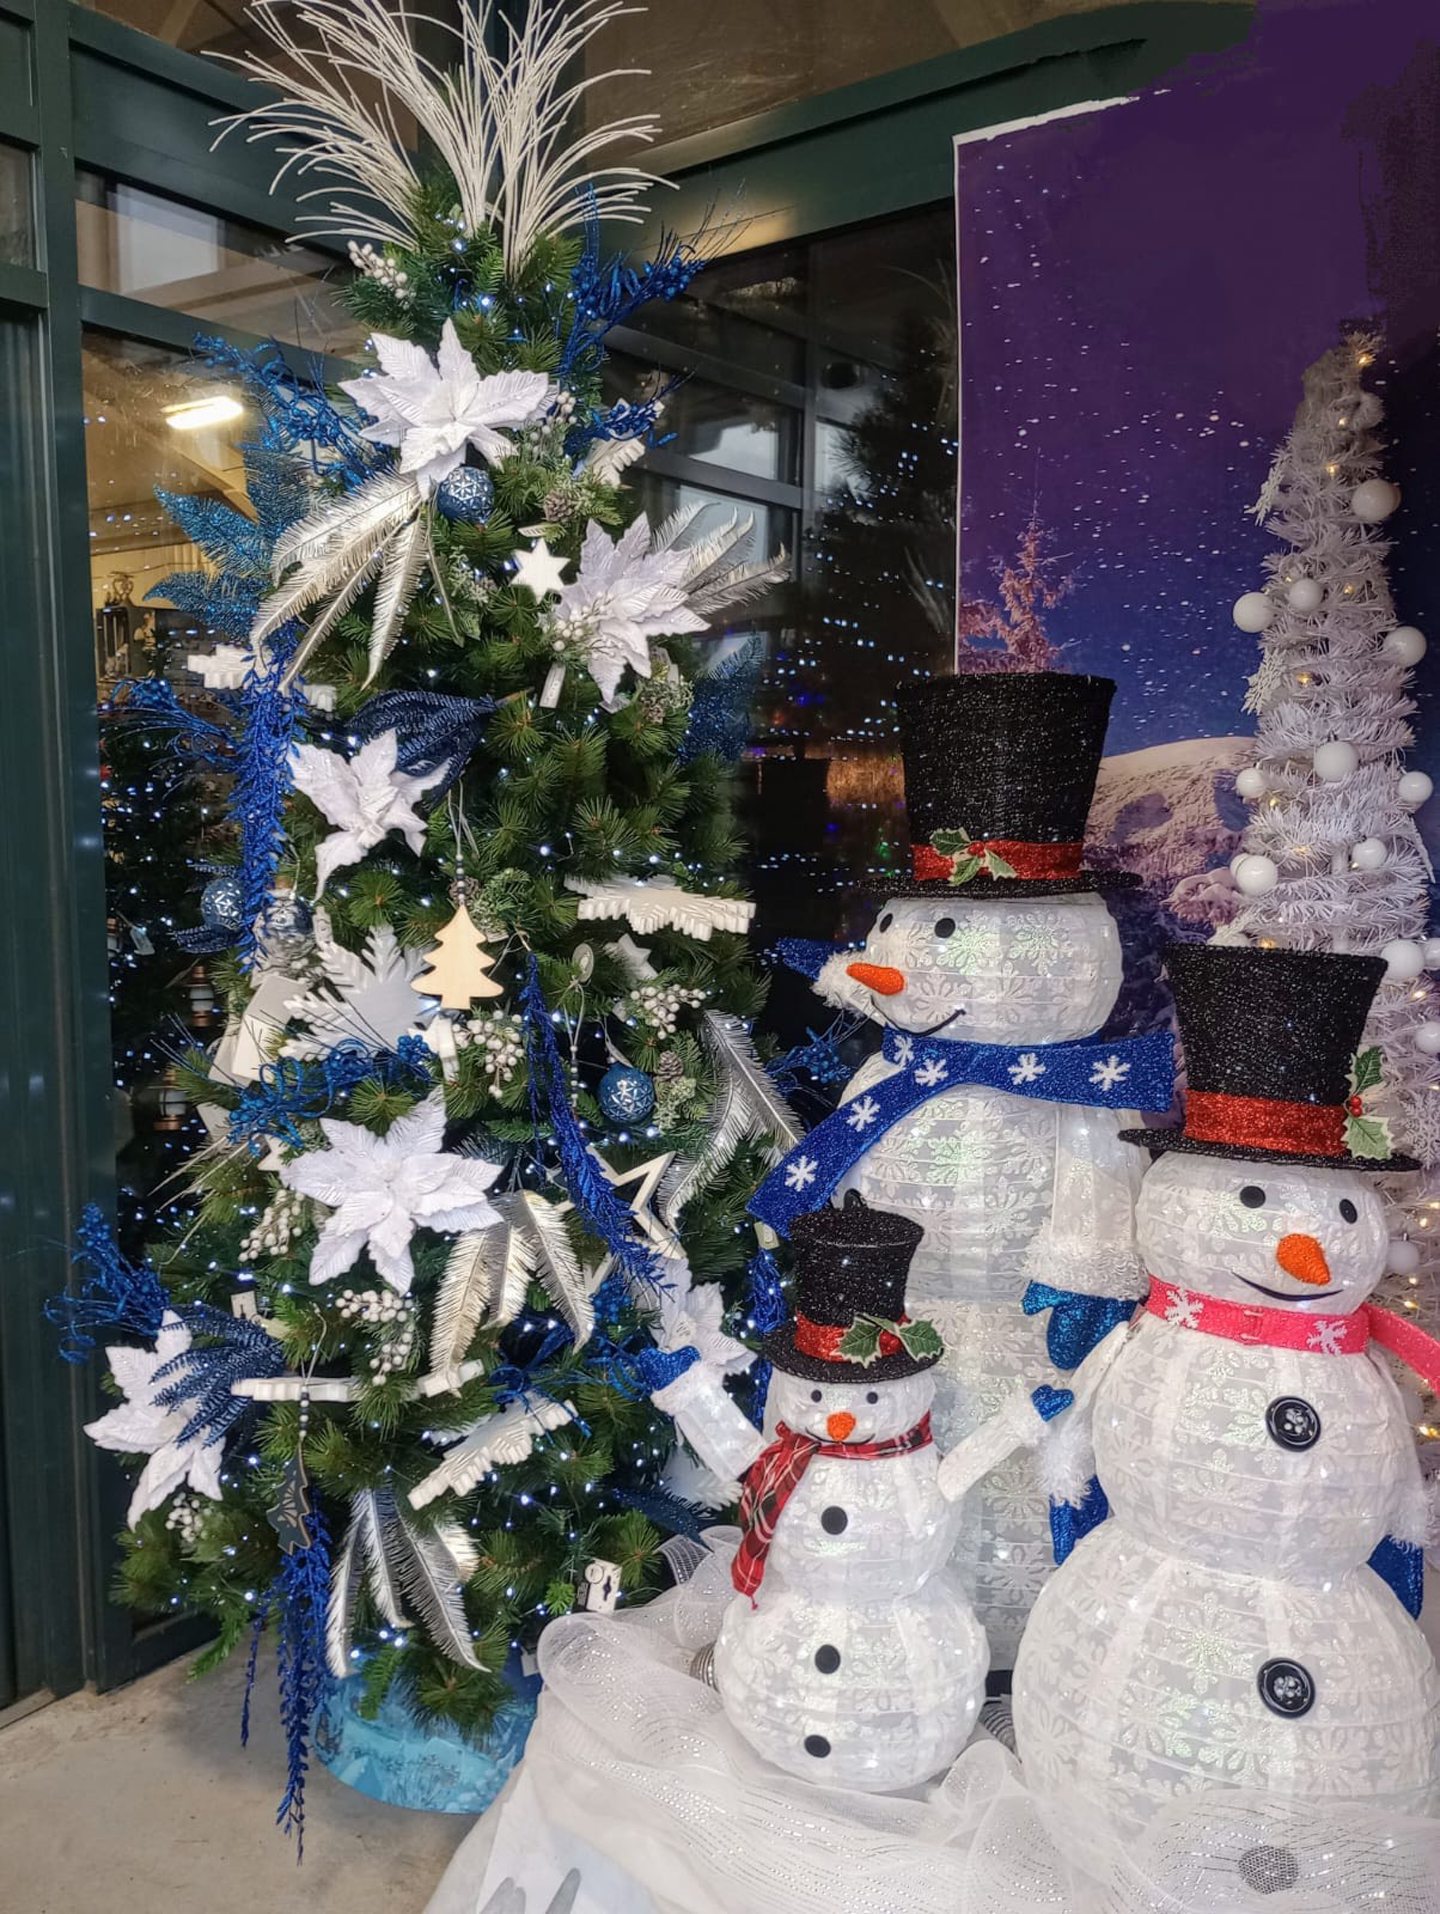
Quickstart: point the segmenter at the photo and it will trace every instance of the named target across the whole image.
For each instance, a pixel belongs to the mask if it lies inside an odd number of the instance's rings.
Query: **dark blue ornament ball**
[[[448,475],[438,486],[435,497],[436,506],[441,514],[451,520],[472,523],[484,522],[488,517],[494,505],[494,485],[489,473],[480,467],[462,466]]]
[[[235,933],[241,929],[244,921],[244,902],[242,885],[239,876],[226,874],[213,878],[203,889],[200,902],[202,922],[210,929]]]
[[[634,1123],[644,1120],[655,1107],[655,1090],[651,1077],[643,1070],[627,1064],[614,1064],[606,1072],[599,1085],[598,1100],[603,1113],[610,1121]]]

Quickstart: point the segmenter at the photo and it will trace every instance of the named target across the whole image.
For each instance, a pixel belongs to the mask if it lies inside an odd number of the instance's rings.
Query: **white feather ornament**
[[[431,1641],[452,1660],[478,1671],[482,1665],[476,1656],[461,1590],[477,1565],[475,1548],[462,1528],[448,1521],[426,1530],[413,1523],[388,1489],[363,1490],[352,1496],[350,1528],[332,1571],[327,1613],[326,1656],[330,1672],[338,1678],[354,1672],[351,1663],[355,1611],[362,1590],[367,1589],[382,1620],[392,1628],[411,1627],[410,1614],[418,1614]]]
[[[527,1460],[537,1438],[574,1420],[574,1405],[539,1399],[533,1408],[517,1402],[476,1422],[468,1431],[451,1434],[435,1434],[434,1441],[450,1446],[445,1461],[408,1492],[411,1505],[420,1509],[444,1493],[465,1494],[490,1470]]]
[[[507,272],[513,275],[542,232],[571,229],[591,217],[636,224],[645,214],[644,194],[655,178],[632,165],[595,165],[596,156],[619,142],[649,142],[657,124],[648,114],[595,123],[585,96],[616,74],[592,71],[585,47],[612,19],[634,10],[621,0],[581,0],[526,9],[522,27],[497,17],[493,0],[467,0],[455,20],[397,7],[389,0],[260,0],[253,0],[247,19],[270,39],[275,52],[224,56],[277,98],[219,122],[221,135],[244,126],[248,143],[272,140],[284,156],[274,184],[292,170],[328,182],[298,196],[326,200],[325,210],[302,217],[317,232],[410,246],[416,237],[403,210],[415,204],[424,183],[413,155],[425,149],[449,171],[457,194],[459,227],[467,236],[493,225],[501,235]],[[416,47],[417,27],[429,41],[447,37],[441,58],[429,59]]]
[[[739,1019],[721,1012],[706,1011],[700,1033],[719,1075],[719,1087],[706,1146],[697,1158],[675,1162],[661,1184],[659,1207],[662,1220],[674,1230],[687,1203],[714,1180],[740,1143],[748,1137],[763,1145],[771,1163],[800,1141],[805,1128],[776,1087],[756,1053],[748,1031]]]

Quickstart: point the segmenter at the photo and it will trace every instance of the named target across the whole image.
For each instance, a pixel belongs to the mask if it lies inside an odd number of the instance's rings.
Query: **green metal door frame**
[[[10,636],[6,698],[0,702],[0,813],[4,816],[0,1055],[0,1230],[0,1552],[11,1550],[12,1612],[0,1590],[0,1694],[63,1693],[89,1680],[108,1687],[186,1645],[185,1623],[136,1633],[107,1600],[113,1533],[123,1519],[123,1486],[79,1426],[98,1409],[95,1374],[62,1365],[40,1307],[66,1281],[70,1230],[82,1204],[113,1199],[108,1011],[81,370],[83,326],[184,349],[194,329],[186,316],[78,284],[74,175],[80,166],[273,230],[296,231],[296,205],[268,193],[274,155],[234,139],[213,155],[213,118],[252,102],[255,89],[225,66],[175,50],[67,0],[0,0],[0,138],[33,155],[38,255],[34,265],[0,264],[0,592]],[[749,217],[730,243],[737,249],[821,232],[949,197],[954,134],[1132,90],[1194,52],[1230,44],[1246,31],[1252,7],[1237,0],[1148,0],[1066,18],[662,147],[652,158],[680,187],[656,208],[667,224],[688,229],[712,206]]]

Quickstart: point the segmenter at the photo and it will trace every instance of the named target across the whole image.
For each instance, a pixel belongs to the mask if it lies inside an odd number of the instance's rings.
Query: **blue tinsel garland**
[[[329,1114],[338,1099],[352,1091],[361,1081],[374,1076],[389,1086],[412,1087],[415,1080],[429,1078],[431,1053],[420,1036],[403,1036],[393,1051],[372,1052],[356,1039],[345,1040],[314,1063],[285,1057],[262,1066],[258,1080],[244,1089],[228,1121],[229,1141],[248,1145],[254,1155],[264,1154],[266,1137],[282,1141],[299,1150],[306,1147],[298,1122]]]
[[[326,1669],[326,1621],[331,1575],[329,1536],[320,1508],[315,1504],[308,1515],[310,1546],[282,1554],[272,1604],[277,1612],[277,1668],[281,1721],[287,1749],[287,1783],[276,1813],[277,1824],[296,1837],[297,1864],[303,1857],[306,1780],[309,1764],[311,1726],[322,1695]]]

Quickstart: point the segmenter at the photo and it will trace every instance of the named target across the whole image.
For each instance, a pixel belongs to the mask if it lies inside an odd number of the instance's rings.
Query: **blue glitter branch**
[[[538,1150],[542,1129],[548,1125],[558,1151],[563,1182],[580,1218],[603,1242],[631,1283],[658,1290],[666,1282],[657,1258],[635,1233],[630,1212],[605,1175],[601,1163],[582,1134],[568,1097],[565,1069],[539,979],[538,961],[531,953],[520,1000],[526,1040],[532,1122]]]
[[[90,1273],[78,1287],[44,1303],[45,1319],[62,1329],[60,1355],[73,1365],[87,1360],[97,1345],[92,1330],[118,1328],[148,1339],[157,1336],[170,1301],[152,1265],[132,1263],[122,1254],[110,1223],[97,1205],[89,1205],[82,1211],[72,1262],[77,1266],[89,1265]]]
[[[168,1408],[192,1407],[190,1417],[177,1440],[183,1443],[203,1434],[206,1447],[222,1441],[231,1428],[254,1406],[247,1398],[231,1394],[234,1383],[256,1376],[278,1376],[285,1371],[285,1355],[280,1342],[255,1321],[237,1317],[206,1304],[196,1302],[179,1312],[188,1330],[207,1339],[165,1362],[155,1373],[154,1381],[167,1385],[155,1393],[155,1401]]]
[[[201,495],[177,494],[158,487],[154,495],[187,539],[198,547],[217,570],[255,578],[269,578],[274,540],[258,522],[223,501]]]
[[[300,689],[284,690],[282,681],[293,643],[293,627],[271,640],[266,663],[251,668],[242,692],[244,720],[237,771],[230,809],[241,830],[240,873],[243,919],[236,946],[245,968],[254,971],[263,957],[263,930],[268,917],[276,872],[285,847],[284,809],[294,783],[294,754],[304,702]]]
[[[714,1518],[695,1505],[662,1488],[639,1490],[617,1489],[613,1492],[615,1500],[639,1513],[660,1530],[700,1542],[705,1529],[713,1524]]]
[[[339,1099],[373,1076],[389,1087],[409,1088],[430,1078],[431,1053],[420,1036],[401,1036],[394,1051],[373,1052],[357,1039],[344,1040],[315,1062],[283,1057],[262,1066],[257,1082],[244,1088],[228,1122],[228,1141],[248,1146],[254,1155],[264,1155],[265,1139],[276,1139],[298,1150],[307,1147],[298,1122],[330,1114]]]
[[[309,1766],[311,1726],[324,1689],[326,1620],[331,1574],[329,1535],[318,1503],[308,1513],[309,1546],[282,1553],[273,1599],[278,1612],[277,1661],[281,1721],[287,1749],[287,1784],[276,1814],[277,1825],[296,1836],[296,1863],[303,1859],[306,1778]]]
[[[444,766],[446,772],[440,783],[425,794],[425,803],[433,807],[462,774],[470,757],[478,747],[497,704],[489,697],[473,699],[422,691],[386,691],[371,698],[347,724],[347,733],[363,745],[393,728],[397,739],[396,769],[410,776],[425,776]]]
[[[741,756],[750,734],[750,714],[757,695],[764,658],[764,640],[753,638],[721,663],[694,679],[687,728],[678,750],[678,763],[687,764],[705,753],[725,763],[736,763]]]
[[[570,325],[562,348],[557,375],[562,382],[594,373],[604,357],[603,336],[651,301],[670,301],[684,291],[707,263],[694,242],[670,233],[662,234],[654,257],[636,266],[619,253],[602,257],[600,222],[593,208],[585,223],[583,249],[571,276],[572,309]]]
[[[177,750],[197,764],[210,768],[228,768],[234,759],[235,745],[231,732],[189,708],[179,698],[172,684],[164,678],[122,680],[99,710],[102,722],[131,723],[141,728],[171,733]]]
[[[271,340],[254,349],[241,348],[215,336],[199,335],[195,350],[207,365],[240,381],[262,415],[261,449],[284,453],[309,450],[313,470],[341,480],[349,489],[364,481],[388,456],[362,437],[355,421],[341,413],[326,395],[321,376],[302,377],[291,370],[279,345]],[[302,503],[287,524],[304,514],[309,494],[301,492]],[[322,463],[318,455],[321,450],[332,455]]]

